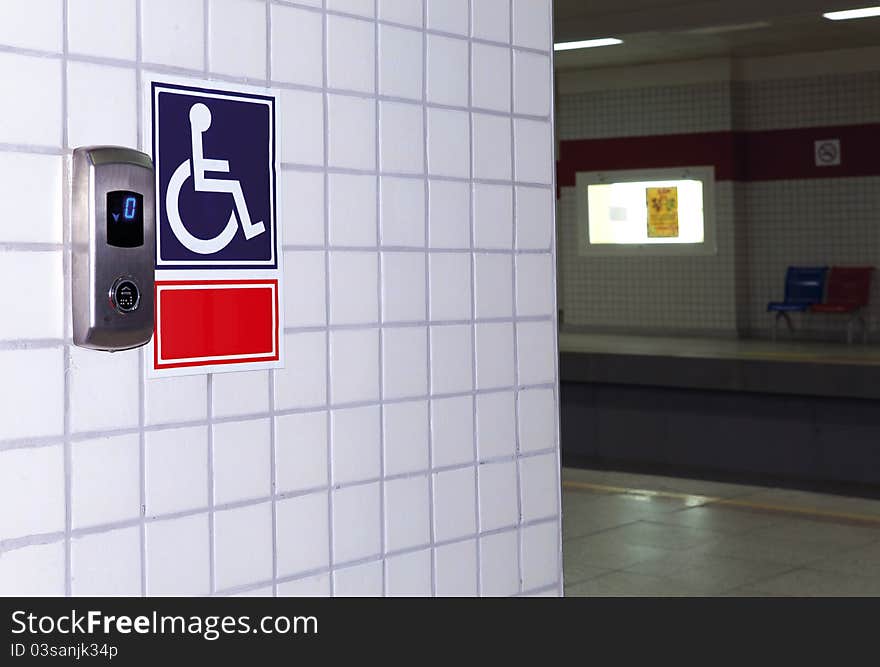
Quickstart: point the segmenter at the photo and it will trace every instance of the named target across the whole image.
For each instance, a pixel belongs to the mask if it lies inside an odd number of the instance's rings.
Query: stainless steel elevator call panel
[[[135,348],[148,343],[153,333],[154,310],[155,222],[154,174],[152,160],[148,155],[132,149],[117,147],[86,147],[76,149],[73,154],[72,191],[72,319],[74,344],[91,349],[115,351]]]

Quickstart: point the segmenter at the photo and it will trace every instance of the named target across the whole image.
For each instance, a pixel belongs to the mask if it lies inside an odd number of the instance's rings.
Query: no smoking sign
[[[841,144],[840,139],[827,139],[825,140],[819,140],[815,141],[815,165],[818,167],[832,167],[842,165]]]

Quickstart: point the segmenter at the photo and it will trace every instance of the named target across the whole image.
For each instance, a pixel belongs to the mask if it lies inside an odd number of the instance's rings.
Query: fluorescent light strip
[[[874,6],[865,8],[831,12],[822,15],[826,18],[834,21],[876,17],[880,17],[880,6]]]
[[[566,42],[554,44],[554,51],[560,51],[594,48],[623,44],[622,40],[615,38],[601,38],[582,41]]]

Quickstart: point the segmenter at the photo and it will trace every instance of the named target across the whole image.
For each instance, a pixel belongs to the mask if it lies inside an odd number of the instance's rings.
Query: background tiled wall
[[[718,256],[712,257],[623,258],[581,257],[577,251],[576,189],[562,187],[558,207],[560,254],[559,300],[565,324],[595,329],[655,333],[769,336],[773,320],[766,313],[767,302],[782,298],[785,268],[792,264],[880,265],[878,177],[717,183]],[[880,122],[880,72],[864,72],[763,80],[638,87],[564,95],[558,101],[557,124],[560,139],[602,138],[732,130],[753,131]],[[844,324],[838,316],[795,316],[800,335],[809,338],[842,340]],[[880,336],[880,280],[876,282],[868,318],[875,336]]]
[[[602,330],[629,330],[647,332],[711,333],[734,334],[736,330],[736,299],[732,289],[736,260],[735,228],[735,184],[720,181],[716,186],[716,227],[718,254],[714,256],[646,257],[584,257],[578,253],[577,194],[574,187],[562,187],[558,207],[559,265],[559,304],[564,313],[564,325]],[[729,82],[720,82],[591,92],[559,96],[556,128],[560,139],[608,138],[732,130],[732,88]]]
[[[0,559],[0,594],[500,595],[561,592],[557,399],[550,0],[4,0],[0,5],[0,79],[10,94],[0,109]],[[105,354],[70,345],[68,166],[72,147],[100,142],[142,147],[142,82],[147,72],[270,86],[281,90],[287,367],[281,371],[145,380],[143,351]]]

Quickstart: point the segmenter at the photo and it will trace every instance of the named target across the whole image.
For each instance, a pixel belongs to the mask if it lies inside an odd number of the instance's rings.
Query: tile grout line
[[[431,283],[430,262],[430,214],[431,188],[429,175],[429,145],[428,122],[428,65],[427,0],[422,0],[421,4],[422,20],[421,48],[422,54],[421,81],[423,138],[424,200],[424,272],[425,316],[426,322],[430,322],[431,302],[430,287]],[[428,511],[430,551],[430,592],[432,597],[436,597],[438,584],[435,515],[434,474],[430,472],[427,476],[428,488]],[[426,326],[426,381],[428,397],[426,403],[428,466],[433,467],[433,432],[432,413],[433,401],[430,397],[432,390],[432,368],[431,363],[432,333],[431,326]]]
[[[326,434],[328,489],[327,497],[328,505],[328,552],[329,592],[331,597],[335,596],[334,557],[333,475],[332,420],[331,354],[330,313],[330,258],[329,251],[324,251],[325,330],[325,380]],[[324,215],[324,246],[330,246],[329,224],[330,216],[329,147],[329,93],[327,92],[329,79],[328,50],[328,27],[327,0],[321,0],[322,10],[322,101],[323,123],[322,133],[323,143]]]
[[[523,559],[524,550],[523,543],[524,537],[522,528],[523,514],[523,489],[520,453],[521,449],[519,427],[519,390],[514,392],[514,440],[518,535],[517,544],[518,553],[517,564],[519,588],[520,593],[524,592]],[[518,270],[517,259],[515,254],[511,261],[512,283],[512,308],[514,323],[512,327],[513,339],[513,363],[514,385],[519,387],[518,320],[517,294],[518,288]],[[516,105],[515,90],[515,60],[513,48],[513,40],[514,0],[509,0],[509,38],[511,46],[508,54],[509,60],[509,93],[510,113],[514,113]],[[516,187],[511,188],[512,210],[511,246],[515,251],[517,247],[517,206]],[[512,181],[516,182],[516,152],[515,123],[511,116],[510,129],[511,172]]]
[[[72,235],[71,202],[72,164],[67,155],[68,137],[68,114],[69,110],[67,76],[67,56],[69,48],[68,26],[69,0],[63,0],[62,9],[63,35],[61,69],[62,145],[65,156],[62,163],[63,191],[62,214],[62,239],[63,245],[62,268],[66,284],[63,291],[62,320],[66,341],[68,332],[68,312],[72,312],[72,295],[70,288],[72,273],[72,258],[71,239]],[[64,593],[69,598],[72,594],[72,563],[71,544],[73,483],[71,429],[70,423],[72,356],[70,344],[65,342],[63,348],[63,365],[64,369],[63,390],[63,460],[65,487]]]
[[[471,373],[472,390],[476,391],[478,387],[477,366],[477,352],[476,255],[475,250],[476,246],[475,193],[475,188],[474,113],[469,111],[468,116],[469,135],[468,142],[470,182],[469,186],[470,204],[468,209],[470,245],[470,297]],[[479,487],[480,472],[477,430],[477,402],[474,395],[471,400],[473,473],[474,511],[474,523],[476,527],[476,596],[482,595],[482,543],[481,534],[482,526]],[[467,87],[468,107],[473,107],[473,67],[474,63],[473,52],[473,0],[467,0],[468,8],[468,26]]]
[[[271,495],[271,538],[272,560],[272,597],[278,597],[278,579],[279,575],[278,554],[278,521],[277,470],[276,466],[277,454],[277,438],[275,382],[276,369],[270,369],[268,373],[269,404],[270,410],[270,440],[269,475]],[[266,51],[266,80],[265,84],[267,89],[271,88],[273,39],[272,30],[272,4],[269,0],[265,1]],[[276,240],[280,233],[276,210]],[[272,178],[277,179],[274,163]],[[273,112],[277,110],[277,106],[273,106]],[[281,163],[276,154],[276,162]]]
[[[144,598],[147,594],[147,542],[145,518],[147,509],[146,488],[146,435],[145,430],[146,372],[145,347],[138,351],[138,413],[140,520],[139,531],[140,551],[140,593]],[[138,149],[143,152],[144,120],[143,100],[142,59],[143,40],[142,36],[143,22],[142,18],[143,8],[143,0],[136,0],[135,10],[136,44],[136,121]]]
[[[379,323],[378,336],[378,371],[379,407],[379,457],[380,471],[379,494],[379,510],[380,552],[382,556],[382,566],[381,579],[383,596],[388,596],[388,566],[386,557],[387,539],[385,523],[386,507],[386,491],[384,445],[385,436],[383,399],[385,395],[384,356],[385,328],[383,314],[383,298],[382,281],[385,269],[381,254],[378,250],[381,246],[381,180],[378,175],[381,171],[381,128],[382,116],[379,98],[380,84],[380,68],[379,49],[380,45],[379,14],[379,0],[373,0],[373,9],[375,21],[373,25],[374,47],[373,59],[374,111],[376,121],[374,131],[374,156],[376,172],[376,200],[375,204],[376,222],[375,236],[377,245],[376,257],[377,267],[377,315]]]

